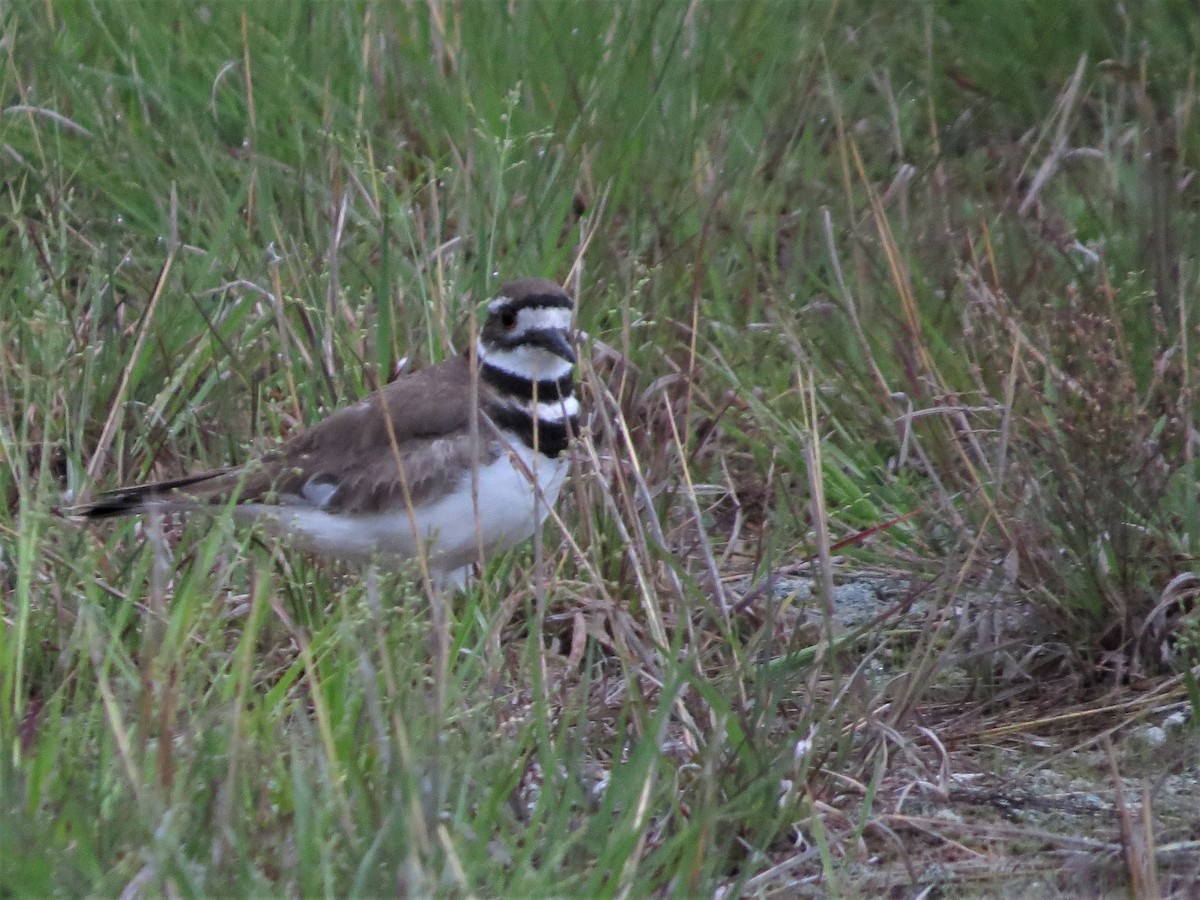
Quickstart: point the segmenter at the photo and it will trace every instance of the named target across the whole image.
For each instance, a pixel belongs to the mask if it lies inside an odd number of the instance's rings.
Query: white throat
[[[524,345],[509,349],[497,349],[487,350],[480,340],[477,344],[478,358],[499,369],[514,376],[534,381],[543,380],[556,380],[569,374],[573,367],[572,363],[540,347]]]

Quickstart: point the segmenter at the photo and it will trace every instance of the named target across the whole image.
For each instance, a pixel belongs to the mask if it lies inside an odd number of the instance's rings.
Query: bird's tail
[[[215,486],[215,481],[228,474],[224,469],[190,475],[177,479],[123,488],[100,494],[92,501],[62,510],[65,515],[90,520],[98,520],[140,513],[154,507],[167,508],[193,506],[202,501],[202,497],[184,490],[198,485]],[[200,495],[209,493],[201,490]]]

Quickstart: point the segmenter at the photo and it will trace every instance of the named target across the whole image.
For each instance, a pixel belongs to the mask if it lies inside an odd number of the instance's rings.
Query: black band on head
[[[550,293],[528,294],[515,298],[510,298],[502,293],[495,299],[504,299],[504,307],[516,312],[528,308],[554,308],[573,309],[573,303],[565,293]]]

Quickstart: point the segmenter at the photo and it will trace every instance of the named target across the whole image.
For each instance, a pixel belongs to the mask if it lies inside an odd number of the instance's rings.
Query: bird
[[[72,509],[74,514],[87,522],[140,513],[231,509],[235,522],[260,523],[267,530],[321,556],[395,567],[422,557],[434,589],[462,589],[474,565],[531,538],[556,502],[569,469],[571,439],[578,434],[581,408],[575,393],[574,303],[555,281],[525,277],[501,287],[490,302],[474,346],[442,362],[402,376],[362,400],[340,410],[244,465],[116,489]]]

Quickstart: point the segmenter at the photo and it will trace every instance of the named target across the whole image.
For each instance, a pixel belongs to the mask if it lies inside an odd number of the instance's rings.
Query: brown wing
[[[489,457],[489,440],[473,440],[470,431],[470,365],[467,356],[459,356],[399,379],[363,401],[339,411],[291,439],[280,448],[242,467],[114,491],[73,512],[94,519],[140,511],[148,505],[181,506],[224,503],[236,491],[237,502],[315,506],[332,512],[369,513],[405,504],[405,481],[409,500],[415,505],[431,500],[452,488],[466,468]],[[489,427],[481,422],[476,434]]]

